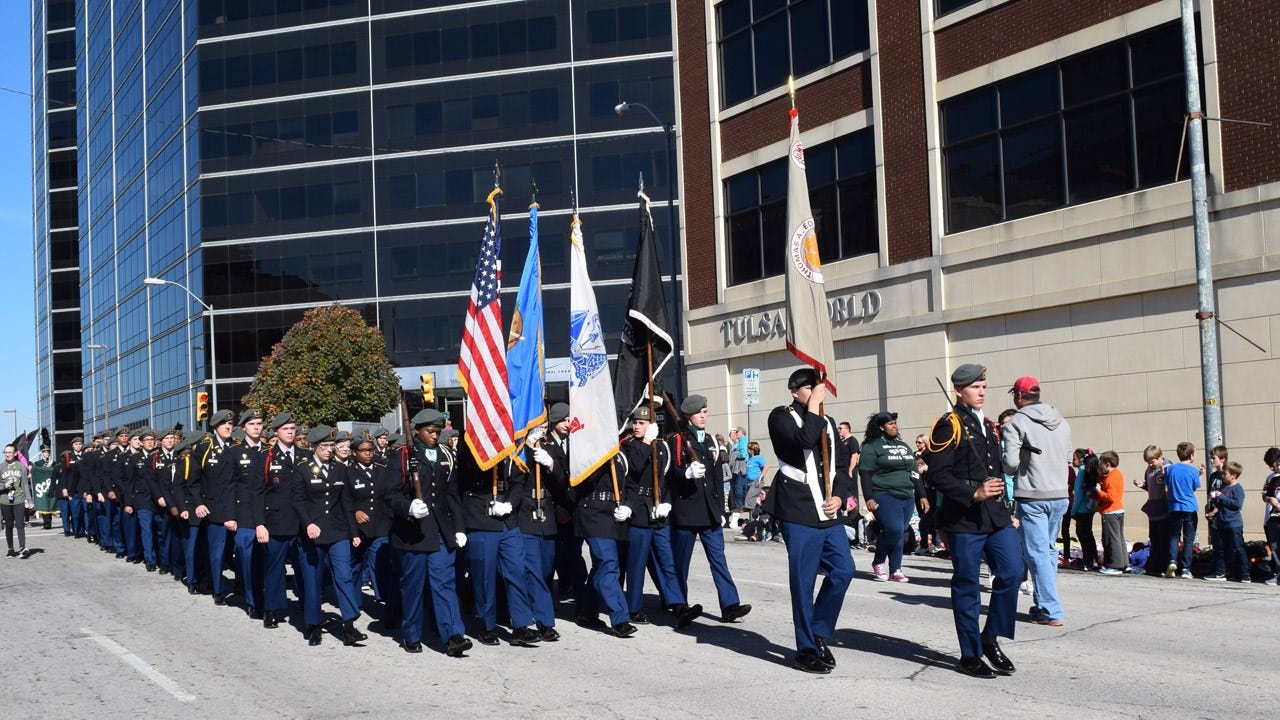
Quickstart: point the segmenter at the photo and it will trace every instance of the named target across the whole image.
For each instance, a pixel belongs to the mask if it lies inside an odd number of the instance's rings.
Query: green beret
[[[290,413],[286,412],[282,412],[272,420],[269,426],[271,430],[277,430],[286,425],[294,422]]]
[[[701,395],[694,394],[689,396],[681,403],[680,410],[685,415],[695,414],[707,407],[707,401],[705,397]]]
[[[431,425],[443,426],[445,418],[441,412],[433,408],[426,408],[414,415],[411,421],[411,425],[415,428]]]
[[[969,363],[958,366],[951,375],[951,381],[954,388],[958,389],[962,389],[980,380],[986,381],[986,368],[980,365]]]
[[[556,403],[551,406],[548,415],[548,420],[549,424],[554,425],[564,420],[569,416],[570,408],[568,404],[564,403]]]
[[[314,445],[324,442],[333,442],[336,438],[336,430],[329,426],[322,424],[308,431],[307,438],[308,442]]]

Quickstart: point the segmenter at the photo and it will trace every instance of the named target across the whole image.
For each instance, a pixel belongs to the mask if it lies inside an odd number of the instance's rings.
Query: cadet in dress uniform
[[[257,492],[261,479],[261,470],[268,447],[262,440],[264,419],[256,409],[245,409],[239,417],[239,428],[244,434],[243,442],[230,448],[223,462],[227,465],[223,491],[226,520],[223,526],[233,535],[235,547],[237,578],[244,594],[246,611],[251,619],[264,619],[262,563],[264,552],[257,541],[258,507]]]
[[[592,561],[589,579],[592,589],[579,613],[579,623],[586,627],[604,627],[597,615],[602,605],[609,617],[612,634],[624,639],[635,634],[638,628],[630,622],[630,614],[621,583],[621,546],[628,537],[632,508],[638,493],[629,473],[626,456],[618,452],[572,489],[576,499],[574,518],[576,534],[587,542]]]
[[[665,443],[657,440],[658,428],[647,405],[641,405],[631,413],[632,434],[621,444],[621,451],[626,457],[631,476],[629,485],[636,487],[636,494],[631,502],[632,514],[629,525],[626,564],[626,595],[631,623],[648,624],[649,620],[644,610],[643,595],[645,572],[652,562],[655,581],[664,600],[676,618],[677,627],[686,627],[702,614],[702,605],[689,606],[676,576],[668,519],[671,509],[670,490],[667,478],[670,462],[670,454]]]
[[[511,639],[513,645],[531,647],[542,639],[536,631],[525,583],[524,545],[515,511],[526,491],[524,474],[511,472],[513,463],[507,457],[489,470],[483,470],[478,466],[470,447],[461,447],[457,455],[457,478],[461,496],[462,522],[468,537],[467,560],[475,594],[476,613],[483,628],[477,639],[484,645],[495,645],[500,643],[495,631],[497,623],[496,591],[499,572],[505,582],[509,614],[514,629]]]
[[[354,627],[354,621],[360,617],[360,595],[353,570],[352,547],[360,546],[361,540],[349,500],[347,468],[334,456],[336,429],[321,424],[309,432],[308,441],[312,448],[311,456],[299,465],[300,471],[294,474],[292,490],[293,504],[301,531],[299,538],[300,574],[304,591],[302,595],[306,638],[311,646],[318,646],[322,640],[324,615],[322,608],[323,590],[322,580],[326,572],[332,580],[343,623],[342,640],[344,645],[352,646],[368,638]]]
[[[764,509],[779,521],[788,554],[789,584],[797,651],[794,666],[807,673],[828,674],[837,664],[825,640],[833,637],[843,601],[855,571],[848,540],[837,514],[853,491],[853,483],[848,474],[848,462],[838,442],[838,429],[834,418],[819,413],[827,391],[812,368],[803,368],[792,373],[787,383],[794,402],[774,409],[768,419],[769,435],[779,462],[779,470],[766,496]],[[825,576],[815,601],[814,585],[819,572]],[[826,434],[825,453],[822,440]]]
[[[567,466],[557,465],[553,457],[541,444],[545,437],[545,425],[532,428],[526,438],[526,461],[529,469],[525,478],[525,493],[515,509],[524,545],[526,587],[538,633],[544,641],[557,641],[560,636],[555,629],[554,602],[550,589],[551,577],[554,570],[557,530],[552,487],[566,484]]]
[[[672,492],[672,509],[669,516],[672,529],[672,541],[677,579],[682,592],[688,597],[687,582],[695,540],[700,539],[711,570],[721,609],[721,622],[732,622],[748,614],[752,606],[741,603],[725,558],[722,519],[725,503],[721,467],[727,459],[727,450],[719,445],[712,433],[706,431],[707,412],[705,396],[691,395],[680,404],[687,423],[667,441],[672,459],[669,480]]]
[[[145,456],[142,448],[141,429],[130,432],[128,440],[128,448],[123,460],[121,474],[118,484],[122,515],[121,527],[126,549],[127,561],[134,564],[143,563],[143,558],[137,508],[135,506],[141,467]]]
[[[285,591],[285,556],[294,554],[299,531],[298,517],[293,508],[292,490],[296,476],[309,456],[308,452],[295,446],[294,442],[298,427],[288,411],[274,417],[270,425],[275,434],[276,444],[265,452],[262,462],[252,466],[254,474],[252,484],[255,488],[255,535],[257,543],[266,547],[263,565],[263,595],[261,608],[264,612],[264,628],[278,628],[279,613],[287,609],[288,605]]]
[[[225,524],[228,519],[226,504],[226,490],[227,476],[231,467],[227,461],[232,443],[231,437],[235,419],[230,410],[220,410],[212,415],[208,424],[211,431],[193,449],[193,456],[199,464],[201,476],[200,488],[201,492],[200,503],[196,509],[203,521],[202,532],[205,540],[210,576],[210,591],[216,605],[226,605],[228,592],[225,588],[222,571],[231,534]]]
[[[388,437],[389,431],[385,428],[379,428],[373,434],[373,438],[375,443],[374,456],[375,461],[380,464],[386,465],[388,461]]]
[[[353,450],[353,460],[348,469],[348,502],[353,511],[357,530],[362,540],[355,552],[357,565],[356,580],[358,589],[367,581],[372,583],[375,601],[384,602],[383,627],[389,629],[400,624],[400,594],[398,578],[399,571],[388,543],[391,519],[388,509],[379,494],[378,482],[386,466],[375,461],[376,445],[369,433],[365,432],[351,442]]]
[[[173,480],[171,488],[171,511],[177,513],[177,529],[180,534],[185,569],[184,574],[189,594],[199,594],[198,571],[198,542],[202,532],[208,510],[202,495],[202,481],[199,458],[193,457],[190,451],[202,438],[193,432],[188,432],[180,444],[175,449],[177,456],[174,466]]]
[[[143,550],[149,571],[159,568],[160,573],[170,572],[170,564],[177,565],[177,558],[171,557],[169,510],[167,495],[174,471],[173,466],[176,459],[177,430],[163,430],[159,448],[155,448],[157,433],[151,431],[151,451],[142,469],[141,484],[146,494],[139,517],[143,539]],[[144,442],[148,436],[144,434]]]
[[[78,490],[79,465],[83,457],[83,437],[75,436],[70,443],[71,449],[60,454],[55,472],[54,482],[57,489],[58,505],[62,520],[64,536],[82,537],[84,533],[83,522],[83,499]]]
[[[165,503],[169,542],[168,547],[169,562],[168,566],[174,581],[187,583],[186,554],[187,523],[179,517],[180,510],[177,506],[178,497],[175,486],[182,481],[180,462],[181,453],[190,450],[186,435],[176,427],[168,431],[176,436],[173,453],[175,459],[169,473],[157,476]]]
[[[101,441],[103,437],[99,434],[93,437],[82,458],[79,475],[80,489],[84,499],[84,523],[86,528],[87,540],[90,544],[98,544],[101,548],[102,529],[100,524],[99,477],[101,470],[100,462],[103,451]]]
[[[950,376],[956,397],[953,410],[935,421],[924,455],[932,482],[943,498],[937,526],[946,533],[953,566],[951,597],[961,656],[956,670],[980,678],[1012,674],[1016,668],[999,647],[998,636],[1013,638],[1017,599],[1024,566],[1019,536],[1013,524],[1009,498],[1004,494],[1000,441],[996,424],[982,413],[987,388],[985,367],[964,363]],[[985,627],[979,635],[980,593],[979,562],[985,556],[993,578]],[[982,661],[985,655],[991,666]]]
[[[403,612],[401,645],[409,653],[421,653],[425,593],[430,592],[437,634],[446,647],[446,654],[461,658],[473,643],[466,637],[457,595],[455,567],[457,549],[466,546],[468,539],[457,522],[462,509],[456,481],[456,458],[450,450],[437,442],[444,417],[438,410],[427,408],[416,414],[411,420],[419,445],[412,452],[408,447],[392,452],[379,483],[380,496],[392,517],[390,542],[398,560],[400,597]]]
[[[555,574],[558,578],[557,592],[561,597],[571,590],[573,595],[576,613],[581,621],[588,594],[587,583],[587,569],[582,550],[583,540],[575,534],[573,521],[574,501],[573,492],[567,483],[569,407],[566,403],[554,403],[548,411],[548,433],[542,438],[541,445],[548,453],[557,467],[566,468],[564,482],[550,485],[557,531],[554,565]]]
[[[152,572],[156,570],[158,561],[155,540],[156,533],[154,528],[156,507],[150,488],[151,460],[157,449],[157,434],[150,428],[143,428],[138,431],[139,444],[139,454],[134,458],[131,476],[131,505],[138,527],[138,534],[142,557],[147,571]]]
[[[115,433],[116,446],[107,456],[108,473],[109,478],[105,500],[109,521],[109,549],[113,549],[118,560],[126,557],[126,547],[123,527],[122,480],[128,456],[130,430],[122,425]]]

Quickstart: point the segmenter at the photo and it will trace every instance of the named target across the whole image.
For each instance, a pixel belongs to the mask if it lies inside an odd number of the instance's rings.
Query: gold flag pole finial
[[[787,82],[788,92],[790,99],[792,109],[796,109],[796,92],[794,78],[793,76],[788,76]]]

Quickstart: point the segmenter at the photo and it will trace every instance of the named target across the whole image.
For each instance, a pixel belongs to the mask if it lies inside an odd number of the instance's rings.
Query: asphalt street
[[[0,559],[4,718],[432,718],[436,717],[607,718],[784,718],[821,716],[863,718],[1273,718],[1276,587],[1064,572],[1059,578],[1067,616],[1061,629],[1025,623],[1030,597],[1021,596],[1017,638],[1002,645],[1019,669],[1014,676],[980,681],[953,671],[957,645],[949,608],[949,562],[933,558],[908,558],[909,584],[873,582],[869,573],[870,554],[853,551],[859,572],[846,600],[833,649],[839,665],[830,676],[810,676],[789,667],[794,648],[783,545],[729,542],[727,557],[742,596],[755,610],[740,623],[722,625],[705,561],[696,556],[689,600],[707,605],[708,615],[681,632],[649,596],[654,623],[627,640],[573,625],[569,605],[562,609],[561,641],[531,648],[479,646],[462,659],[447,658],[437,648],[409,656],[366,614],[357,624],[372,627],[364,647],[345,647],[331,634],[320,647],[308,647],[296,625],[266,631],[238,608],[215,606],[209,596],[190,596],[182,586],[51,531],[30,529],[27,546],[38,551],[29,559]]]

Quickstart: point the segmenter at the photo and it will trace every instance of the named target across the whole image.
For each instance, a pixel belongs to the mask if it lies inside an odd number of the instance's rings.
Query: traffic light
[[[422,392],[424,403],[432,406],[435,402],[434,377],[434,372],[426,372],[421,374]]]
[[[209,392],[198,392],[196,400],[196,418],[197,424],[204,422],[210,416],[209,399]]]

